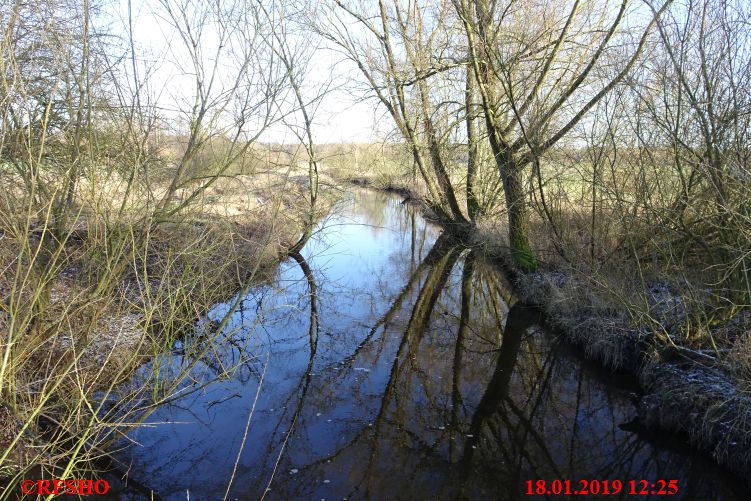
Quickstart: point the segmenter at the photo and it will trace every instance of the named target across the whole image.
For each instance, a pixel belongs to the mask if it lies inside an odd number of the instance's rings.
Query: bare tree
[[[508,216],[509,239],[515,263],[521,270],[530,271],[536,269],[537,263],[529,244],[529,215],[526,191],[523,182],[523,169],[532,164],[538,170],[541,156],[570,132],[595,105],[628,75],[646,46],[649,34],[659,17],[670,4],[671,0],[664,2],[633,42],[626,56],[618,54],[618,46],[630,43],[623,27],[629,2],[624,0],[616,10],[610,3],[581,1],[548,3],[541,6],[525,1],[492,2],[478,0],[471,5],[454,0],[455,7],[462,20],[470,49],[471,63],[479,85],[485,122],[493,155],[504,186]],[[611,76],[603,74],[606,68],[611,68]]]
[[[449,29],[455,16],[446,2],[430,5],[413,2],[406,5],[396,1],[390,5],[381,0],[376,7],[364,3],[358,6],[336,0],[326,24],[319,23],[319,32],[343,52],[346,58],[355,63],[372,92],[391,117],[397,129],[408,145],[415,164],[427,189],[429,202],[434,210],[444,221],[464,225],[469,222],[460,205],[455,186],[450,175],[451,154],[448,147],[454,131],[462,122],[449,118],[463,112],[464,99],[456,102],[456,84],[462,85],[459,92],[463,92],[465,83],[461,77],[462,65],[455,53],[458,31]],[[468,181],[470,186],[473,180],[470,174]],[[473,207],[471,216],[477,211]]]
[[[302,88],[309,75],[309,63],[317,48],[313,33],[306,30],[305,18],[314,15],[307,10],[311,7],[303,3],[281,3],[276,6],[268,7],[259,0],[257,4],[259,22],[273,28],[264,37],[265,42],[284,68],[285,77],[292,91],[293,101],[291,117],[300,114],[302,125],[284,120],[306,152],[308,179],[308,208],[302,233],[299,239],[290,246],[289,252],[297,255],[296,259],[302,259],[299,252],[311,237],[318,216],[317,203],[319,192],[319,156],[314,138],[313,127],[314,112],[327,92],[330,81],[325,81],[316,91]],[[278,20],[286,20],[282,24]]]
[[[190,110],[186,117],[187,136],[183,152],[176,164],[174,175],[159,205],[159,209],[167,216],[177,212],[191,202],[216,181],[237,160],[242,157],[270,125],[279,119],[277,102],[284,91],[283,85],[287,78],[285,69],[275,64],[276,53],[266,44],[267,32],[272,32],[278,27],[262,23],[256,2],[237,1],[208,4],[186,0],[162,0],[161,5],[179,36],[184,49],[189,57],[194,88]],[[188,167],[199,152],[211,144],[211,140],[222,137],[229,139],[229,145],[211,173],[201,173],[197,176],[188,175]],[[170,206],[177,191],[191,186],[189,193],[176,205]]]
[[[719,282],[731,287],[726,294],[747,305],[750,296],[748,255],[750,247],[748,199],[751,194],[751,151],[748,146],[751,127],[751,8],[742,2],[713,2],[706,0],[685,0],[658,21],[659,46],[630,83],[635,112],[629,117],[638,142],[647,154],[641,160],[643,167],[654,173],[653,178],[662,180],[659,189],[661,196],[647,207],[664,234],[681,250],[688,242],[693,250],[688,256],[700,254],[702,263],[711,264]]]

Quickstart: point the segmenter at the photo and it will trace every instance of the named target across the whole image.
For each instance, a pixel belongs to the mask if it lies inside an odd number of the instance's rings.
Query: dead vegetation
[[[177,339],[194,328],[198,319],[214,304],[228,298],[247,285],[264,279],[285,252],[285,243],[296,240],[305,222],[305,186],[283,174],[228,179],[214,186],[178,217],[158,224],[137,224],[126,221],[101,221],[104,211],[92,212],[82,194],[76,199],[78,216],[72,229],[39,278],[30,274],[44,237],[34,230],[45,222],[31,221],[28,233],[14,233],[10,214],[5,212],[2,243],[2,314],[0,318],[0,336],[14,344],[2,346],[7,356],[4,378],[3,430],[3,475],[17,476],[33,465],[72,461],[63,451],[69,451],[71,437],[82,437],[88,447],[100,442],[112,429],[106,422],[97,422],[95,406],[151,357],[163,352]],[[63,432],[42,438],[44,428],[52,422]],[[128,259],[113,261],[112,255],[119,252]],[[84,467],[85,453],[77,459]],[[96,214],[97,218],[79,214]]]
[[[551,238],[544,221],[539,221],[531,235],[537,254],[544,257],[538,270],[530,274],[522,274],[510,269],[515,278],[514,282],[522,300],[540,307],[546,319],[566,340],[582,349],[586,356],[612,369],[636,375],[643,388],[638,407],[642,425],[685,434],[693,446],[709,452],[714,459],[740,475],[745,475],[751,467],[751,426],[751,394],[749,390],[749,311],[747,307],[732,307],[728,310],[717,297],[727,293],[709,285],[703,269],[672,269],[659,262],[643,262],[621,255],[605,264],[575,252],[584,246],[573,235],[564,251],[566,260],[560,254],[560,242]],[[510,258],[503,236],[492,224],[481,224],[474,236],[475,242],[489,254],[509,264]]]

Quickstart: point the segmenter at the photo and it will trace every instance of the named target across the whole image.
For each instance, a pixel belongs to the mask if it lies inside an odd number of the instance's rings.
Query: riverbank
[[[481,227],[473,233],[472,242],[490,256],[509,274],[522,301],[540,308],[549,324],[555,327],[568,342],[578,347],[586,357],[613,371],[624,371],[636,377],[642,390],[637,403],[639,423],[646,428],[685,435],[691,446],[706,452],[719,464],[745,479],[751,471],[751,394],[749,386],[732,357],[732,346],[741,344],[751,329],[751,317],[747,311],[741,311],[729,321],[715,326],[708,335],[715,346],[699,341],[685,344],[681,335],[704,308],[703,296],[679,280],[655,274],[645,280],[641,277],[629,282],[621,276],[616,280],[604,280],[596,273],[589,274],[558,264],[543,263],[536,272],[525,274],[513,267],[511,256],[497,228],[490,231]]]
[[[114,224],[95,219],[103,215],[82,205],[75,220],[75,227],[54,259],[56,269],[45,275],[48,298],[37,300],[38,310],[30,313],[23,335],[15,334],[19,348],[8,364],[4,377],[5,393],[16,397],[0,403],[0,449],[3,453],[0,478],[12,485],[35,465],[43,464],[52,470],[68,467],[86,469],[88,455],[99,456],[100,444],[117,428],[124,417],[102,412],[101,402],[118,393],[117,387],[152,357],[160,355],[185,334],[210,307],[250,284],[266,282],[286,255],[288,243],[297,241],[306,220],[307,177],[270,173],[265,176],[240,176],[218,182],[183,212],[154,226],[120,218]],[[40,238],[33,229],[27,233],[5,232],[0,242],[0,262],[5,271],[0,278],[0,291],[4,303],[0,314],[0,338],[9,339],[10,328],[17,332],[26,315],[24,303],[43,291],[16,273],[25,270],[16,260]],[[326,214],[337,194],[324,187],[318,201],[318,216]],[[116,253],[131,253],[116,270]],[[127,407],[129,401],[143,396],[122,395],[122,404]]]
[[[623,370],[637,377],[642,390],[637,403],[640,424],[644,427],[684,434],[693,447],[708,452],[715,461],[746,479],[751,471],[751,394],[721,360],[706,352],[676,345],[667,346],[654,332],[656,326],[638,322],[590,293],[581,295],[571,307],[571,290],[584,285],[578,277],[552,271],[539,271],[529,275],[516,274],[514,283],[523,300],[540,308],[545,314],[547,321],[561,332],[567,341],[579,347],[587,357],[612,370]],[[682,301],[675,296],[661,297],[656,290],[647,290],[652,298],[652,309],[660,309],[666,304],[681,305]],[[657,327],[668,332],[672,326],[665,320]]]

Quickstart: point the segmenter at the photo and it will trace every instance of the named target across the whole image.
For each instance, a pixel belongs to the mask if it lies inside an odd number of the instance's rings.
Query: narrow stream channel
[[[129,467],[130,478],[171,500],[221,500],[233,480],[226,499],[415,499],[559,499],[563,496],[526,496],[527,480],[570,480],[576,489],[580,479],[622,481],[623,491],[609,499],[657,499],[661,497],[628,495],[628,480],[678,480],[678,493],[664,499],[742,499],[737,484],[704,457],[679,446],[675,441],[632,431],[635,412],[629,384],[614,384],[610,375],[588,364],[542,328],[536,311],[515,304],[508,282],[477,251],[455,245],[397,196],[359,189],[351,192],[322,224],[298,258],[282,263],[275,282],[251,289],[226,328],[227,337],[193,369],[193,385],[210,380],[233,366],[229,376],[155,410],[129,437],[134,442],[114,456]],[[158,362],[165,374],[183,364],[185,344],[202,342],[198,336],[175,347],[170,360]],[[230,306],[218,303],[208,317],[219,320]],[[149,364],[136,377],[145,377],[155,367]]]

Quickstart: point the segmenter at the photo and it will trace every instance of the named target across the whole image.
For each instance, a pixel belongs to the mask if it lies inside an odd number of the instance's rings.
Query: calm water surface
[[[129,468],[129,477],[166,499],[197,500],[264,499],[532,499],[546,496],[525,496],[527,480],[580,479],[641,480],[678,479],[679,493],[669,499],[742,499],[735,483],[706,460],[669,441],[631,431],[635,411],[628,385],[613,385],[611,376],[588,365],[540,327],[537,312],[517,305],[506,280],[477,252],[450,242],[397,197],[365,190],[352,192],[321,225],[298,259],[283,262],[274,283],[253,288],[243,299],[224,331],[221,341],[206,351],[182,389],[194,391],[157,409],[129,436],[133,444],[115,455]],[[164,378],[192,360],[184,354],[204,342],[198,334],[175,347],[171,355],[144,368],[138,377],[145,377],[158,366]],[[228,311],[234,298],[213,308],[208,317],[217,321]],[[622,494],[609,499],[646,499]]]

